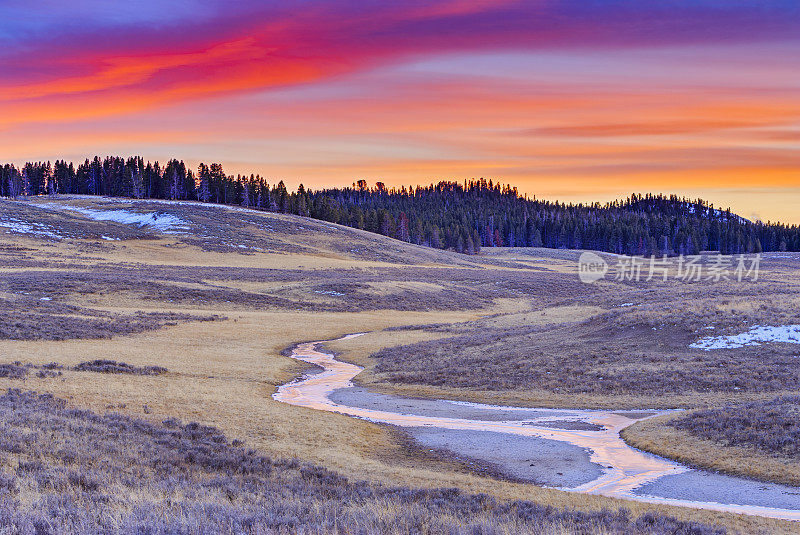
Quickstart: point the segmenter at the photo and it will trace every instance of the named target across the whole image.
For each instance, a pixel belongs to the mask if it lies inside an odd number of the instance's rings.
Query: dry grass
[[[763,481],[770,481],[800,487],[800,463],[796,456],[773,452],[750,445],[732,445],[727,442],[703,437],[684,429],[676,428],[675,422],[685,418],[684,414],[679,413],[641,421],[625,429],[621,436],[634,447],[673,459],[692,466]]]
[[[385,348],[378,344],[374,353],[354,357],[367,366],[367,372],[359,381],[372,387],[379,386],[408,394],[430,397],[478,398],[501,403],[559,407],[654,408],[694,407],[707,403],[709,392],[721,403],[745,399],[765,399],[780,393],[795,393],[799,371],[794,365],[794,358],[787,353],[767,354],[768,358],[754,358],[742,352],[720,355],[705,353],[638,352],[636,344],[648,342],[647,331],[633,331],[625,344],[618,341],[613,353],[606,350],[614,341],[601,342],[596,334],[590,349],[585,348],[580,327],[562,327],[544,332],[537,329],[484,331],[453,337],[441,332],[435,332],[425,340],[402,346]],[[369,355],[371,362],[363,360]]]
[[[307,248],[242,254],[229,248],[204,248],[178,237],[97,242],[92,240],[45,241],[8,235],[0,259],[7,259],[0,278],[19,282],[25,273],[55,273],[55,281],[75,272],[105,273],[109,291],[93,291],[88,282],[60,295],[58,283],[51,286],[54,301],[122,315],[137,311],[226,316],[226,321],[178,324],[127,336],[87,340],[0,340],[1,361],[44,365],[55,361],[65,367],[61,378],[26,377],[23,388],[65,397],[71,404],[101,412],[112,410],[156,420],[172,417],[204,422],[270,456],[293,457],[325,466],[353,478],[424,488],[452,486],[470,493],[484,492],[501,499],[528,499],[554,506],[594,510],[625,505],[636,515],[653,510],[704,523],[722,524],[740,532],[791,533],[797,526],[785,522],[704,511],[627,502],[596,496],[573,494],[478,476],[450,463],[410,454],[393,429],[348,417],[289,406],[270,399],[277,385],[293,379],[304,369],[281,352],[300,341],[331,339],[348,333],[370,331],[370,335],[332,346],[346,358],[372,367],[371,354],[382,348],[428,341],[477,328],[513,329],[532,325],[539,329],[569,321],[584,321],[639,294],[639,290],[622,287],[582,287],[569,271],[569,259],[540,253],[522,263],[510,257],[465,258],[441,251],[421,251],[409,245],[347,229],[346,238],[365,250],[360,252],[342,245],[341,228],[316,237],[314,226],[301,233],[294,227],[310,223],[286,216],[271,215],[277,222],[270,239]],[[425,394],[490,402],[536,403],[536,394],[522,389],[486,392],[448,386],[407,385]],[[155,376],[83,373],[67,369],[83,362],[106,357],[138,367],[164,366],[169,372]],[[320,285],[346,283],[365,285],[354,290],[362,296],[335,306],[339,296],[313,293]],[[197,224],[226,227],[215,236],[225,239],[236,231],[225,217],[206,218]],[[262,301],[263,296],[308,304],[303,311]],[[134,275],[148,284],[125,290],[121,285],[126,277]],[[415,325],[441,325],[441,329],[384,330]],[[0,387],[20,387],[20,380],[0,379]],[[442,302],[441,287],[459,298]],[[381,309],[364,306],[368,299],[379,300]],[[45,291],[32,282],[24,291]],[[538,265],[534,271],[520,264]],[[404,390],[382,382],[382,387]],[[591,398],[576,396],[576,403]],[[291,225],[280,231],[278,223]],[[264,237],[253,232],[253,241]]]
[[[605,532],[629,535],[724,535],[726,530],[651,513],[635,518],[626,510],[592,512],[561,510],[527,501],[503,502],[484,495],[467,495],[455,489],[414,489],[350,480],[319,466],[295,460],[268,457],[227,438],[215,428],[194,423],[184,424],[173,418],[154,424],[113,413],[105,415],[65,407],[62,399],[12,389],[0,397],[0,516],[4,531],[19,533],[380,533],[392,534],[425,533],[544,534]]]
[[[202,334],[187,325],[111,340],[69,340],[56,345],[50,342],[1,342],[0,351],[7,353],[12,347],[17,358],[44,363],[56,360],[69,367],[91,355],[114,354],[117,359],[138,366],[158,364],[171,370],[160,376],[107,375],[64,371],[63,379],[28,378],[24,387],[65,397],[72,403],[101,412],[112,410],[156,420],[172,417],[198,421],[221,428],[228,436],[243,439],[247,445],[273,456],[292,457],[324,465],[350,477],[424,488],[454,486],[472,493],[485,492],[502,499],[529,499],[543,504],[594,510],[625,505],[636,515],[653,510],[688,520],[721,524],[746,532],[763,531],[790,532],[791,524],[765,519],[619,501],[598,496],[579,495],[485,478],[464,472],[448,465],[408,455],[390,429],[340,415],[297,408],[272,401],[270,395],[276,386],[299,373],[296,362],[279,355],[281,349],[298,340],[329,338],[366,328],[374,330],[393,322],[370,315],[249,313],[224,322],[210,323]],[[421,322],[459,319],[438,314],[421,314],[411,319]],[[20,386],[19,381],[1,379],[0,386]],[[284,325],[295,325],[288,333]]]
[[[360,379],[365,384],[423,396],[491,399],[496,402],[594,407],[696,407],[706,403],[710,393],[720,403],[798,393],[800,374],[797,345],[773,344],[735,349],[707,351],[690,348],[690,344],[702,336],[738,333],[749,330],[753,325],[786,325],[800,322],[800,286],[796,266],[779,265],[763,272],[760,283],[651,284],[635,290],[612,286],[584,299],[568,296],[562,302],[538,303],[537,310],[523,314],[485,318],[461,325],[419,327],[432,333],[406,345],[375,344],[373,354],[354,355],[368,370]]]

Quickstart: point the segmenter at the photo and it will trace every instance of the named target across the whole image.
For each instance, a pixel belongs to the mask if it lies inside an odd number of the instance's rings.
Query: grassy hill
[[[137,201],[101,197],[59,196],[0,202],[0,354],[10,367],[0,374],[0,386],[52,394],[74,407],[146,420],[154,425],[169,418],[201,422],[273,459],[295,458],[324,467],[355,480],[415,488],[457,487],[469,495],[483,491],[499,501],[523,499],[546,505],[590,511],[627,506],[635,517],[650,511],[743,531],[789,532],[791,525],[782,522],[566,493],[487,477],[454,460],[415,451],[398,431],[341,415],[300,409],[271,400],[275,387],[296,377],[304,368],[282,354],[297,342],[330,339],[356,331],[370,334],[333,346],[342,357],[367,367],[360,380],[376,389],[425,396],[535,405],[637,406],[680,403],[692,407],[708,402],[709,395],[691,385],[658,394],[615,378],[674,368],[678,371],[731,358],[768,371],[792,349],[765,345],[756,356],[738,349],[719,354],[686,349],[703,325],[713,324],[719,333],[732,333],[753,322],[793,322],[798,308],[798,260],[794,256],[765,257],[761,283],[725,285],[613,281],[615,255],[603,255],[613,267],[607,279],[595,284],[582,284],[576,275],[579,252],[531,248],[498,248],[473,256],[422,247],[367,232],[297,216],[183,202]],[[561,392],[527,372],[541,367],[540,357],[559,358],[579,379],[586,354],[581,348],[604,352],[614,373],[606,391]],[[717,386],[719,400],[758,399],[788,390],[752,375],[747,389]],[[138,369],[167,368],[160,374],[97,373],[80,364],[97,360],[112,360]],[[5,471],[13,475],[19,467],[8,455]],[[680,348],[683,358],[670,362],[666,357]]]
[[[290,193],[282,181],[270,186],[261,176],[228,176],[219,164],[199,165],[197,175],[182,162],[172,158],[163,168],[140,157],[108,157],[75,164],[66,161],[26,163],[21,170],[8,163],[0,167],[0,197],[38,196],[46,193],[112,195],[131,198],[194,200],[275,212],[298,214],[390,236],[406,242],[472,254],[485,247],[524,246],[576,249],[586,248],[631,255],[659,255],[695,254],[703,250],[716,250],[726,254],[755,253],[763,251],[800,251],[800,227],[772,222],[752,222],[704,201],[675,196],[634,194],[624,200],[603,204],[570,204],[532,199],[519,194],[516,188],[483,179],[461,182],[443,181],[425,186],[388,189],[380,181],[372,188],[363,179],[349,187],[310,191],[302,186]]]

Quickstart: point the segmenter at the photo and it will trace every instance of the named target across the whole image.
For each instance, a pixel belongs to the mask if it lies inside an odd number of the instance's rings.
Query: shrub
[[[678,429],[686,431],[693,435],[720,443],[724,446],[738,446],[753,447],[762,451],[800,460],[800,396],[782,396],[769,401],[760,401],[727,406],[720,408],[701,410],[671,421],[670,425]]]
[[[18,363],[12,363],[10,364],[0,364],[0,378],[23,379],[27,377],[28,371],[27,367],[23,366]]]
[[[136,375],[159,375],[167,372],[167,369],[159,366],[152,366],[138,367],[125,363],[112,360],[102,359],[83,362],[75,366],[72,370],[79,371],[87,371],[103,373],[131,374]]]

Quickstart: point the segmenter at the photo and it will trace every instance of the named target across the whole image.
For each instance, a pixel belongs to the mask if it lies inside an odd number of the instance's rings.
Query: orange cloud
[[[252,38],[246,38],[241,40],[217,44],[199,52],[123,57],[110,57],[100,59],[93,71],[85,75],[57,79],[47,82],[0,88],[0,100],[8,101],[34,99],[80,93],[87,93],[125,87],[135,86],[147,81],[160,72],[181,67],[200,66],[213,64],[232,59],[239,61],[254,60],[264,55],[265,51],[256,46]]]

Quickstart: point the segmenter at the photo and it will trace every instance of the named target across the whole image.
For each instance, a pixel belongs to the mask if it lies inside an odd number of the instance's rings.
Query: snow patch
[[[60,239],[66,237],[60,234],[52,227],[43,223],[31,221],[26,221],[10,217],[0,220],[0,227],[7,229],[5,233],[12,233],[32,235],[45,238]]]
[[[181,233],[189,231],[189,223],[174,215],[156,212],[142,213],[125,210],[101,210],[48,203],[39,205],[44,208],[78,212],[90,219],[101,221],[110,221],[134,226],[151,228],[166,233]]]
[[[738,348],[746,346],[755,346],[764,343],[789,343],[800,344],[800,325],[788,325],[784,326],[755,326],[746,332],[735,335],[711,337],[702,338],[691,344],[690,347],[704,350]]]
[[[326,295],[343,296],[346,294],[339,292],[331,290],[326,290],[328,291],[322,290],[316,290],[313,292],[320,294]]]

